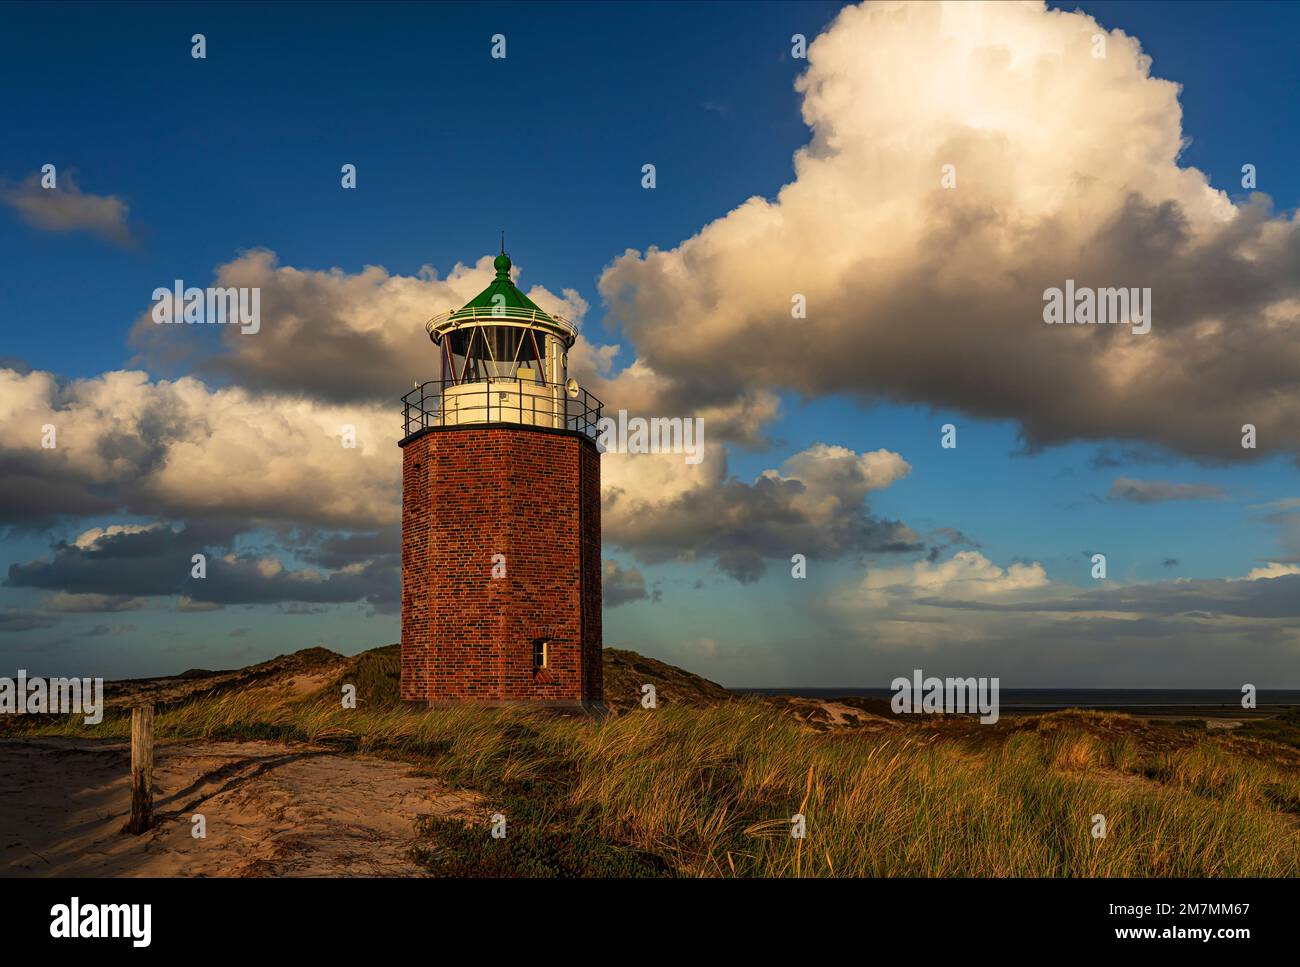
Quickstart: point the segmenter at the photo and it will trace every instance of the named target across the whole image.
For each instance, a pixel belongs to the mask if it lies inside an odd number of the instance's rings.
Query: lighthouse
[[[403,396],[401,697],[419,706],[532,704],[604,711],[602,686],[600,456],[595,439],[602,404],[567,375],[568,353],[577,338],[572,322],[538,307],[513,284],[503,244],[491,284],[463,307],[438,313],[426,324],[438,375]]]

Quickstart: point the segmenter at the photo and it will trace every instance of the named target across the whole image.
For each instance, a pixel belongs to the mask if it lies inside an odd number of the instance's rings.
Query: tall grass
[[[1300,874],[1300,783],[1295,768],[1238,755],[1229,739],[1202,735],[1187,749],[1148,754],[1130,737],[1096,731],[1105,720],[1084,715],[1045,717],[1039,727],[1006,730],[995,743],[908,727],[884,733],[810,733],[769,704],[749,699],[703,709],[678,706],[639,711],[600,723],[520,709],[406,710],[388,699],[366,703],[364,696],[388,693],[361,687],[362,707],[343,710],[335,697],[293,700],[255,691],[197,699],[158,714],[155,728],[160,738],[265,739],[318,742],[412,761],[445,780],[483,793],[511,822],[510,847],[493,848],[485,826],[429,822],[428,863],[447,872],[671,874],[693,876],[1289,876]],[[128,719],[107,718],[94,735],[126,737]],[[78,722],[44,724],[43,732],[86,734]],[[807,836],[792,837],[792,816],[805,816]],[[1106,838],[1093,838],[1093,816],[1105,816]]]

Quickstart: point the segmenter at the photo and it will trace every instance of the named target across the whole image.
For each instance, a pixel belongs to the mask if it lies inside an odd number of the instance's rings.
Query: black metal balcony
[[[565,387],[506,377],[492,377],[476,381],[434,380],[424,382],[403,396],[404,412],[404,438],[431,427],[500,424],[511,424],[577,431],[595,440],[603,403],[584,389],[577,388],[577,396],[570,396]]]

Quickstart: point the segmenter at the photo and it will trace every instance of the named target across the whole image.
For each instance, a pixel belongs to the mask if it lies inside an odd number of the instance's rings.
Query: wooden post
[[[152,824],[153,750],[153,705],[132,708],[131,750],[131,815],[124,831],[136,835],[146,832]]]

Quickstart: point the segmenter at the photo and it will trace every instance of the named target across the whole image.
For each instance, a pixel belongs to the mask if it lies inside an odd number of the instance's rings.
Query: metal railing
[[[576,397],[569,396],[563,386],[552,386],[515,378],[492,377],[476,381],[433,380],[424,382],[403,396],[404,412],[403,439],[429,427],[493,424],[501,423],[575,430],[592,438],[596,437],[603,403],[597,398],[580,387]]]
[[[577,330],[575,324],[558,314],[515,307],[479,306],[447,311],[434,316],[426,324],[426,331],[431,335],[449,326],[453,328],[463,322],[484,323],[495,321],[539,324],[553,324],[576,339]]]

